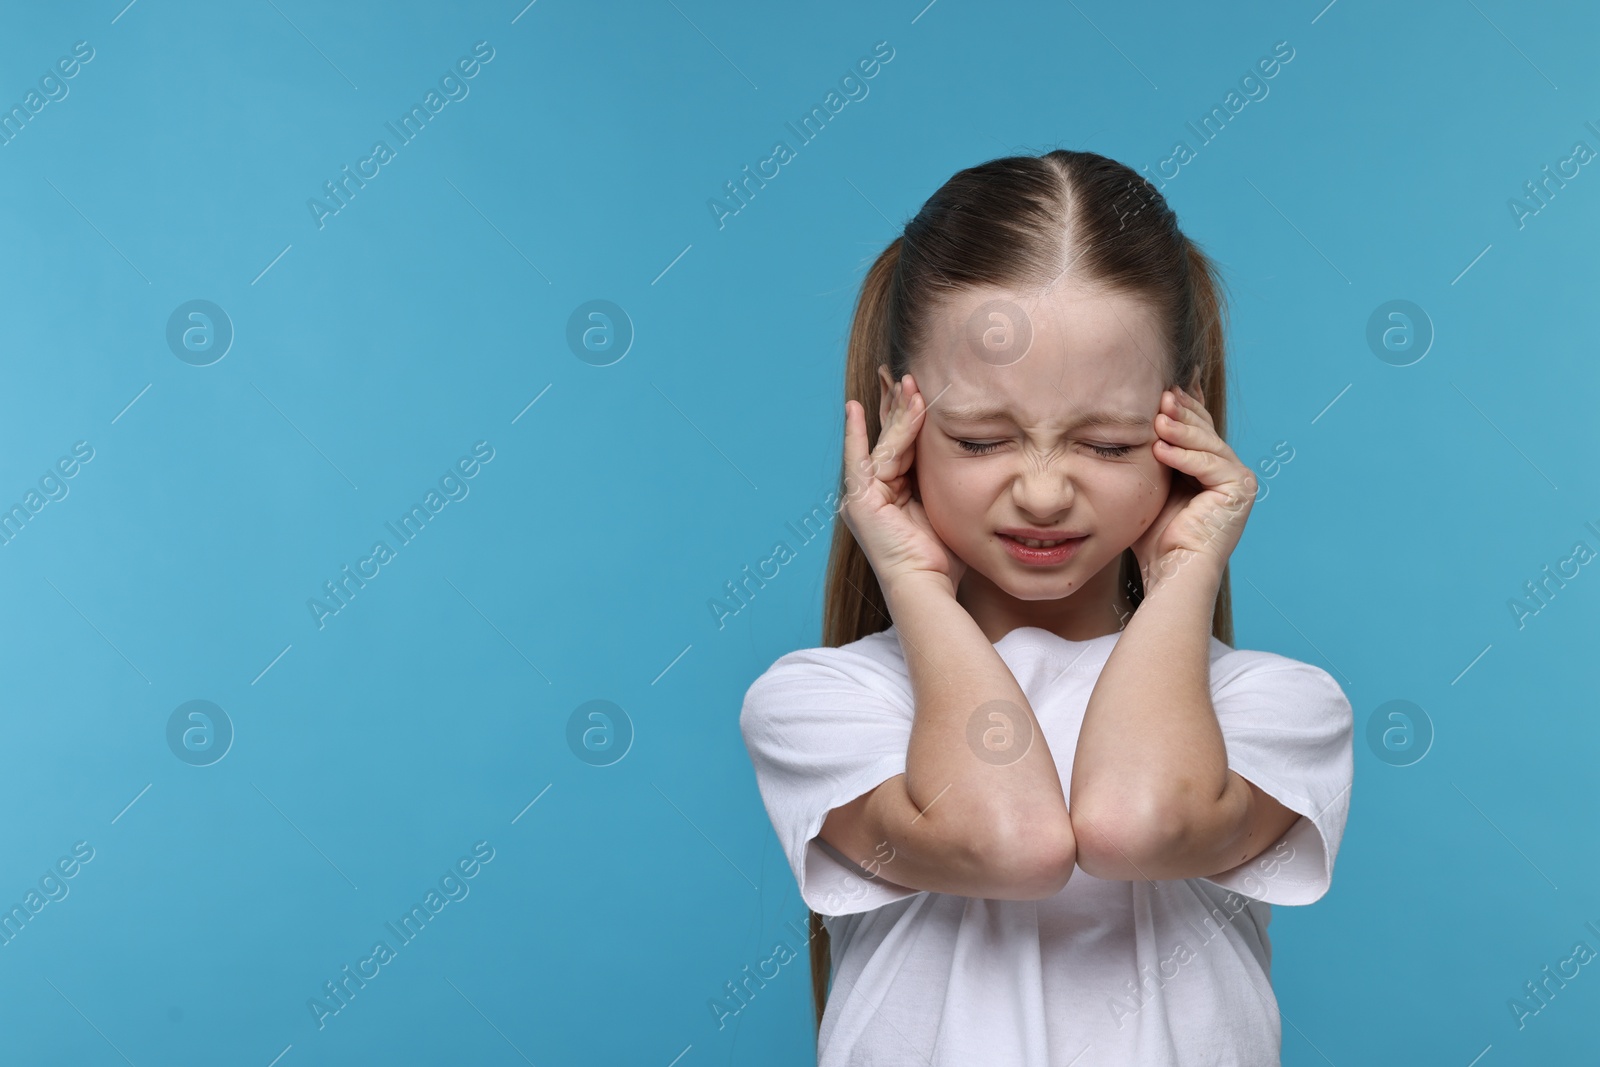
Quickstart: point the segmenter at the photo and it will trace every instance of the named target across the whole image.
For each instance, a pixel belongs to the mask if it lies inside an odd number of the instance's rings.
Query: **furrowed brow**
[[[1085,426],[1123,426],[1137,428],[1149,428],[1154,417],[1113,410],[1101,410],[1083,413],[1068,424],[1069,429]],[[1003,409],[972,405],[941,405],[936,408],[945,419],[958,422],[971,423],[1006,422],[1014,421],[1010,412]]]

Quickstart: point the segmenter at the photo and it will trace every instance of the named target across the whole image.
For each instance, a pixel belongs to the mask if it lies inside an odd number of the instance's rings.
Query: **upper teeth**
[[[1014,538],[1029,547],[1049,547],[1063,543],[1066,539],[1051,541],[1042,541],[1025,538]]]

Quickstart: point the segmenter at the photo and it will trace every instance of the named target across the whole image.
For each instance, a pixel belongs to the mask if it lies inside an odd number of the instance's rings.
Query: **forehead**
[[[923,348],[914,354],[913,370],[936,416],[961,408],[1005,410],[1023,425],[1063,424],[1092,409],[1120,410],[1149,416],[1159,400],[1170,356],[1152,311],[1145,302],[1129,294],[1067,283],[1037,294],[988,287],[949,295],[936,313]]]

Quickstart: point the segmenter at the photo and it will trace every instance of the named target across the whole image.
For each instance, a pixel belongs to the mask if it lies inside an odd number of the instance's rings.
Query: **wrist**
[[[1149,562],[1140,561],[1140,569],[1145,598],[1151,597],[1157,590],[1176,585],[1184,588],[1209,590],[1213,597],[1220,588],[1227,562],[1210,554],[1184,549],[1177,549]]]
[[[895,605],[928,598],[956,600],[956,590],[947,575],[931,571],[912,571],[890,576],[879,583],[892,615],[896,614]]]

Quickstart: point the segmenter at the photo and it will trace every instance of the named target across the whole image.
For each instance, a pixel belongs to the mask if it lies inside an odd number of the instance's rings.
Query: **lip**
[[[1001,528],[997,533],[1011,537],[1024,538],[1043,541],[1081,538],[1086,535],[1075,531],[1059,530],[1051,530],[1017,527],[1019,528]]]
[[[1086,535],[1080,535],[1062,544],[1047,548],[1031,548],[1014,539],[1017,535],[1042,540],[1057,539],[1064,535],[1058,532],[1053,536],[1036,536],[1041,532],[1015,533],[1011,530],[998,531],[1003,548],[1012,558],[1025,565],[1045,567],[1063,564],[1074,556],[1086,539]]]

